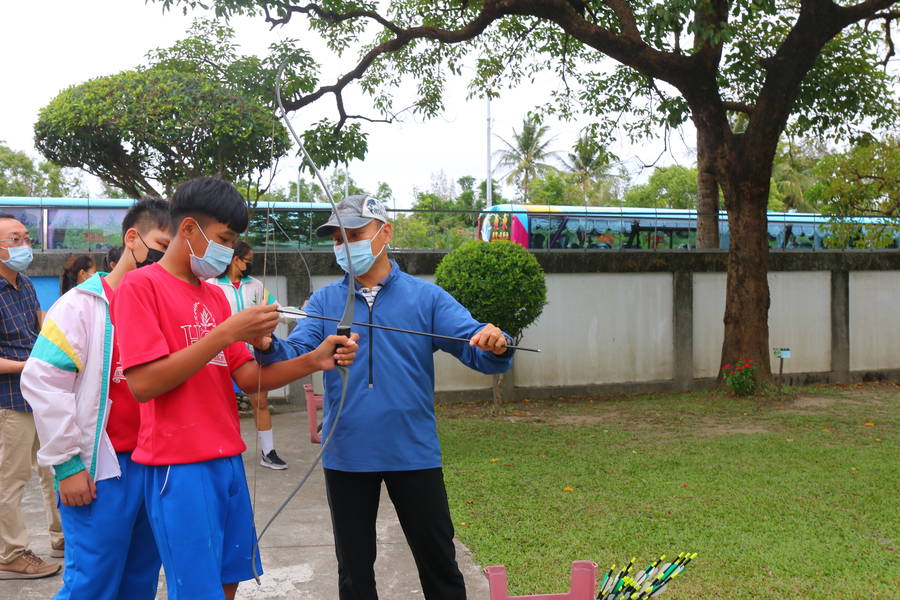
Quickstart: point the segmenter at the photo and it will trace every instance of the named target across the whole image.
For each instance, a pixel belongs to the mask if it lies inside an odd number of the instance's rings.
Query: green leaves
[[[480,321],[493,323],[517,339],[521,337],[523,331],[537,319],[546,303],[546,286],[543,272],[534,256],[517,244],[508,241],[488,242],[470,241],[451,252],[442,260],[435,272],[435,282],[446,290],[470,311],[474,318]]]
[[[326,119],[318,122],[304,132],[302,136],[304,145],[318,167],[323,168],[333,164],[336,165],[344,163],[354,158],[360,160],[364,159],[367,148],[367,134],[362,131],[359,123],[352,123],[339,130],[335,130],[335,123]],[[304,163],[305,167],[312,172],[310,166]]]
[[[133,196],[169,191],[182,180],[203,174],[218,174],[231,179],[268,169],[273,159],[285,154],[289,146],[285,130],[275,122],[273,114],[256,103],[201,73],[173,70],[171,63],[139,71],[129,71],[96,79],[65,90],[41,111],[35,127],[36,146],[47,157],[64,166],[80,167]]]
[[[40,163],[32,160],[27,154],[13,150],[0,142],[0,196],[45,197],[74,197],[83,195],[82,183],[80,179],[54,163],[45,161]]]
[[[826,155],[813,170],[819,181],[808,191],[808,197],[820,206],[824,214],[831,215],[832,219],[825,228],[831,234],[825,241],[829,247],[843,248],[851,245],[855,247],[886,247],[892,243],[900,230],[900,138],[893,136],[880,141],[868,141],[855,146],[847,152]],[[878,217],[863,225],[856,220],[849,220],[845,217],[865,215]]]

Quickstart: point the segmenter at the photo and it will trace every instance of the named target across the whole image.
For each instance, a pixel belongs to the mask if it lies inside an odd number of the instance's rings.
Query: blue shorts
[[[63,575],[63,586],[55,596],[55,600],[83,599],[102,600],[151,600],[156,597],[160,566],[160,559],[144,505],[144,480],[146,467],[132,461],[128,452],[117,454],[122,476],[96,482],[96,499],[87,506],[68,506],[59,504],[65,543],[65,569]]]
[[[148,513],[165,572],[169,600],[222,600],[222,584],[230,584],[254,578],[251,557],[254,552],[256,533],[242,457],[238,455],[196,463],[146,467],[145,498]],[[263,573],[257,552],[254,558],[258,573]]]

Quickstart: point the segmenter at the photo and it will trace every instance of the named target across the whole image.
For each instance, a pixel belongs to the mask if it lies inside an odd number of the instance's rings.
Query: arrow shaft
[[[361,322],[354,322],[353,325],[422,336],[469,343],[469,339],[419,331]],[[288,315],[299,317],[304,316],[321,320],[336,322],[340,322],[340,319],[307,313],[299,313],[278,309],[277,312]],[[540,350],[514,345],[508,345],[506,348],[531,352],[540,352]]]

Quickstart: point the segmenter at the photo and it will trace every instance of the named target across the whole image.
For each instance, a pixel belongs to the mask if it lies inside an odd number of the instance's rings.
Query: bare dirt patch
[[[843,400],[835,397],[807,396],[801,396],[785,403],[785,408],[806,409],[814,409],[830,407]]]
[[[746,434],[748,435],[770,433],[775,430],[757,423],[747,423],[725,422],[722,420],[713,420],[705,419],[697,424],[694,433],[700,436],[735,435]]]

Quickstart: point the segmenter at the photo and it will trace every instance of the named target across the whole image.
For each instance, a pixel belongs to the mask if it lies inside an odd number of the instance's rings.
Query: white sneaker
[[[283,470],[288,468],[288,465],[279,457],[274,449],[267,454],[261,453],[261,458],[260,465],[275,470]]]

